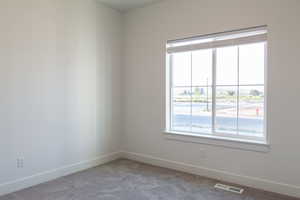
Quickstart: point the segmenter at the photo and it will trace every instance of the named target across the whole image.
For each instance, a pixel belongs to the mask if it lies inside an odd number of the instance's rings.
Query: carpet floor
[[[118,160],[107,164],[48,182],[1,197],[0,200],[296,200],[295,198],[287,197],[272,193],[262,191],[250,188],[245,188],[245,192],[241,195],[214,189],[216,181],[211,179],[163,168],[143,164],[128,160]]]

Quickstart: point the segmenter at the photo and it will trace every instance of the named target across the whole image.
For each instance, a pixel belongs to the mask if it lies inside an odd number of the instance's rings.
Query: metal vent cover
[[[245,191],[244,190],[243,188],[239,188],[234,186],[227,185],[219,183],[218,183],[214,186],[216,189],[220,189],[226,191],[235,193],[240,194],[241,194]]]

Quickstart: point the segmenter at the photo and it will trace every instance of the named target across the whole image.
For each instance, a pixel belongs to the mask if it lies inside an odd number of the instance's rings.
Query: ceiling
[[[128,11],[128,10],[144,6],[145,5],[160,1],[162,0],[97,0],[103,3],[112,8],[116,9],[120,11]]]

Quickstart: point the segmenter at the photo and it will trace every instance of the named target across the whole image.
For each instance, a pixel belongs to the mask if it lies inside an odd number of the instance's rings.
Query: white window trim
[[[243,150],[259,152],[269,152],[271,149],[270,144],[267,142],[261,142],[249,140],[241,139],[236,139],[225,137],[209,135],[204,135],[189,133],[178,132],[172,131],[166,131],[168,130],[164,131],[164,135],[165,139],[172,141],[177,141],[189,143],[193,143],[200,144],[217,146]]]
[[[206,144],[221,146],[226,147],[257,151],[260,152],[268,152],[270,149],[270,140],[269,135],[267,129],[267,120],[268,116],[267,107],[267,101],[268,97],[267,90],[268,86],[267,71],[268,66],[267,59],[268,55],[267,48],[268,43],[267,43],[265,34],[263,34],[263,40],[266,41],[265,46],[265,62],[264,73],[265,77],[264,84],[264,138],[260,141],[257,137],[253,138],[249,137],[242,138],[240,137],[236,138],[232,137],[228,137],[228,134],[216,133],[209,134],[205,133],[196,133],[179,131],[175,131],[171,130],[171,124],[172,104],[171,106],[172,80],[171,76],[172,70],[170,66],[172,59],[170,59],[169,49],[167,49],[166,58],[166,95],[165,124],[166,128],[164,132],[166,139],[187,142]],[[262,38],[260,38],[259,41],[260,43]],[[260,30],[263,27],[259,27]],[[265,30],[267,28],[264,26]]]

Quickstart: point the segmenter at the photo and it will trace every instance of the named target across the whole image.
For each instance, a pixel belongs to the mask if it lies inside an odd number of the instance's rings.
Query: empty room
[[[0,200],[300,200],[300,132],[298,128],[300,121],[300,61],[300,0],[0,0]]]

